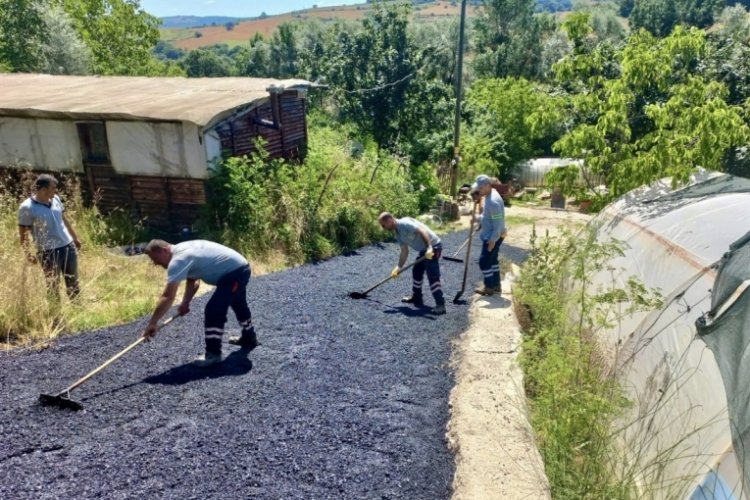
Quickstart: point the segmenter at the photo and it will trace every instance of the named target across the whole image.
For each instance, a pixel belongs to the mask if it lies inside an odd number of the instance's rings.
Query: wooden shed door
[[[130,204],[130,186],[127,177],[116,173],[111,163],[105,125],[104,121],[78,122],[77,128],[85,173],[92,198],[100,208],[108,211],[118,208],[128,208]]]

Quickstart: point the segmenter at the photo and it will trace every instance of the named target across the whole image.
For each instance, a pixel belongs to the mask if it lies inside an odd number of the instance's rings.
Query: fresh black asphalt
[[[397,261],[398,249],[393,243],[364,248],[354,254],[252,279],[248,293],[261,346],[247,356],[228,344],[224,346],[225,362],[211,369],[192,368],[188,363],[202,351],[202,311],[207,295],[194,300],[191,313],[166,326],[151,343],[142,344],[71,393],[86,406],[81,412],[39,406],[38,394],[60,391],[136,339],[146,320],[63,338],[45,351],[0,353],[0,471],[0,499],[158,498],[283,499],[444,499],[450,496],[454,464],[444,438],[452,378],[449,362],[452,342],[468,324],[468,302],[458,306],[451,302],[460,286],[463,264],[441,262],[449,314],[440,317],[401,304],[399,298],[410,291],[409,273],[372,291],[369,299],[352,300],[348,292],[362,291],[385,277]],[[467,232],[458,232],[443,237],[446,255],[459,247]],[[479,275],[475,245],[465,296],[468,300]],[[228,329],[238,327],[231,311]],[[433,303],[425,285],[428,306]],[[503,247],[501,255],[515,250]]]

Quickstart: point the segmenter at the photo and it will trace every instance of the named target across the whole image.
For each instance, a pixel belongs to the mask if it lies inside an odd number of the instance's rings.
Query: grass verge
[[[550,483],[553,499],[637,499],[634,476],[617,472],[627,470],[625,458],[611,436],[612,423],[631,405],[597,343],[597,335],[626,315],[659,307],[661,299],[658,293],[647,290],[631,277],[624,288],[604,287],[593,283],[592,278],[597,272],[608,268],[610,259],[622,254],[623,245],[617,241],[598,243],[593,229],[587,228],[580,235],[565,231],[558,238],[532,236],[530,257],[522,268],[514,293],[517,308],[527,320],[521,322],[524,326],[523,352],[521,357],[532,422]]]

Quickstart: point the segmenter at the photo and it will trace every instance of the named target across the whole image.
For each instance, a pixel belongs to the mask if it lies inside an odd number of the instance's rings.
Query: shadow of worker
[[[145,378],[143,382],[150,384],[173,385],[180,385],[203,379],[210,379],[228,376],[241,376],[249,373],[252,369],[252,361],[247,357],[248,353],[241,350],[236,350],[227,356],[222,362],[212,366],[204,368],[194,366],[190,363],[175,367],[168,370],[163,373]]]

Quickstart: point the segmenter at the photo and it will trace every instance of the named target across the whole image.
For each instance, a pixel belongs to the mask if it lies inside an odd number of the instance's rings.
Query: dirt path
[[[532,499],[550,498],[549,487],[541,458],[535,444],[528,418],[525,396],[523,390],[523,375],[517,361],[521,339],[520,327],[511,306],[512,283],[503,279],[503,296],[483,298],[475,300],[470,310],[470,326],[455,343],[452,360],[456,375],[456,382],[450,396],[451,417],[448,428],[448,440],[455,454],[456,468],[453,483],[453,500]],[[519,265],[527,255],[533,222],[539,235],[543,235],[548,230],[552,235],[562,226],[585,223],[590,217],[575,212],[513,206],[505,212],[509,222],[509,234],[501,249],[501,258]]]

